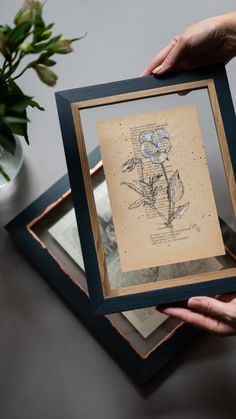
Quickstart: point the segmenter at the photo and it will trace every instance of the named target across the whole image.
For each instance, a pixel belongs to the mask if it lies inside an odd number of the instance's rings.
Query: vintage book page
[[[152,333],[169,317],[164,314],[160,312],[158,312],[155,308],[151,307],[150,308],[140,309],[135,310],[131,311],[127,311],[122,313],[127,319],[139,332],[144,338],[146,338],[152,334]]]
[[[74,209],[72,209],[49,229],[49,232],[53,237],[59,244],[75,261],[84,271],[84,266],[82,252],[77,227]],[[122,313],[138,332],[145,338],[146,338],[157,329],[157,328],[169,317],[159,312],[154,308],[144,308],[146,309],[141,309]]]
[[[66,214],[58,221],[48,230],[53,237],[75,262],[80,266],[83,271],[85,271],[83,258],[81,248],[80,240],[77,227],[74,209],[72,209]]]
[[[58,221],[49,229],[49,232],[53,237],[84,271],[84,265],[81,247],[76,222],[74,209],[72,209]],[[159,312],[155,308],[151,307],[138,310],[128,311],[122,313],[138,332],[145,338],[146,338],[169,317]]]
[[[168,110],[97,122],[97,131],[99,136],[102,157],[109,195],[122,270],[126,272],[221,255],[225,254],[224,246],[219,223],[196,109],[192,107],[182,107]]]
[[[107,266],[111,288],[118,288],[148,282],[152,282],[185,275],[189,275],[200,272],[215,271],[219,270],[223,267],[215,258],[205,259],[166,266],[151,268],[135,272],[122,272],[121,268],[111,215],[111,211],[107,205],[108,202],[106,198],[107,194],[105,181],[95,189],[95,199],[100,210],[99,214],[103,245],[105,249]],[[77,227],[74,209],[72,209],[50,228],[49,232],[52,236],[76,263],[84,270],[84,266],[82,252]],[[162,323],[167,319],[167,316],[157,311],[152,307],[122,313],[141,335],[146,339]]]

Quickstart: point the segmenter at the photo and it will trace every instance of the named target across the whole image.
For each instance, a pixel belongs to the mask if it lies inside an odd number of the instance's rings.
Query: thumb
[[[189,299],[188,302],[188,307],[192,309],[194,309],[202,313],[205,313],[211,316],[215,316],[222,319],[226,321],[236,321],[236,304],[230,303],[226,303],[213,298],[207,297],[203,296],[205,297],[194,297]]]
[[[172,70],[177,67],[181,57],[185,48],[185,45],[183,39],[179,37],[176,38],[176,42],[177,41],[175,45],[170,51],[161,65],[160,65],[153,70],[153,73],[159,75],[167,72]]]

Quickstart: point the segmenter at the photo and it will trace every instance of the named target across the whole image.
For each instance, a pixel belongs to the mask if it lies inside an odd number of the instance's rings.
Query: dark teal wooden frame
[[[139,356],[129,343],[117,331],[108,320],[105,316],[97,316],[93,315],[91,308],[90,300],[86,294],[70,280],[47,250],[40,245],[27,228],[28,224],[42,213],[50,205],[59,199],[70,187],[68,175],[65,175],[41,196],[6,226],[6,229],[14,240],[19,246],[24,254],[28,257],[37,269],[44,277],[49,284],[83,322],[96,337],[103,346],[137,383],[141,384],[145,383],[158,373],[158,371],[162,368],[199,334],[199,331],[189,326],[185,325],[177,329],[173,335],[159,346],[145,359]],[[98,157],[97,150],[91,154],[89,160],[92,168],[96,162]]]
[[[73,199],[81,242],[89,290],[93,312],[98,315],[150,306],[165,304],[185,300],[194,295],[213,295],[236,290],[236,276],[229,280],[219,279],[204,282],[178,286],[169,288],[116,297],[105,297],[103,292],[89,213],[82,172],[71,108],[73,103],[110,96],[163,87],[213,79],[227,139],[234,175],[236,174],[236,123],[234,109],[226,73],[224,66],[218,66],[213,68],[194,71],[182,72],[162,78],[157,78],[153,76],[121,81],[100,85],[69,90],[56,93],[56,99],[65,151]],[[230,249],[235,255],[235,234],[224,225],[223,233],[230,238]]]

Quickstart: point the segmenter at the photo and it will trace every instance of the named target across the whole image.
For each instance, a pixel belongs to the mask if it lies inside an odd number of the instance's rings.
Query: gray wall
[[[61,140],[53,91],[135,77],[139,75],[151,58],[177,34],[183,30],[186,26],[206,17],[224,13],[234,10],[236,3],[232,0],[197,0],[173,0],[169,3],[165,0],[122,0],[116,1],[98,0],[48,0],[45,7],[45,16],[48,22],[56,22],[55,30],[65,35],[76,36],[88,32],[87,37],[74,45],[74,52],[67,56],[57,56],[58,65],[55,69],[59,78],[56,88],[49,88],[40,83],[33,71],[28,73],[19,81],[26,93],[33,95],[46,109],[46,113],[41,113],[34,110],[29,115],[32,122],[29,127],[31,146],[25,148],[25,162],[35,186],[34,190],[29,198],[30,201],[46,189],[45,184],[51,184],[59,178],[66,170],[64,155]],[[15,0],[0,0],[0,21],[9,23],[21,1]],[[228,64],[228,74],[234,100],[236,100],[236,61]],[[49,154],[57,160],[57,165],[45,164],[45,160],[42,150],[46,148]],[[43,167],[45,183],[40,180],[40,173]]]
[[[30,147],[24,146],[24,166],[19,176],[16,190],[8,190],[0,195],[0,419],[109,419],[143,419],[147,418],[190,419],[222,419],[235,417],[235,386],[236,368],[235,363],[236,345],[235,338],[222,339],[209,336],[196,342],[185,351],[150,384],[143,389],[138,388],[134,384],[88,332],[81,323],[58,298],[13,244],[2,226],[66,172],[66,168],[54,98],[54,91],[135,77],[141,72],[153,55],[186,26],[201,19],[235,9],[235,0],[173,0],[168,2],[164,0],[121,0],[117,1],[99,0],[48,0],[45,7],[45,14],[48,22],[56,22],[56,30],[66,35],[75,36],[88,32],[87,37],[75,45],[74,53],[67,56],[58,56],[58,64],[55,69],[60,77],[56,89],[42,85],[32,71],[20,80],[23,90],[37,99],[46,109],[45,113],[30,111],[31,122],[29,126]],[[0,0],[0,22],[10,23],[11,19],[21,2],[17,0]],[[227,68],[233,97],[236,102],[236,59]]]

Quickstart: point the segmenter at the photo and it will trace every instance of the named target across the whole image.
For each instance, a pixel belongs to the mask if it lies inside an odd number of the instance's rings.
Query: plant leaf
[[[137,164],[139,164],[141,160],[140,159],[132,158],[130,159],[128,159],[122,166],[122,172],[130,172],[135,168]]]
[[[145,199],[143,198],[139,198],[139,199],[135,201],[131,204],[130,203],[129,209],[134,209],[139,207],[145,203]]]
[[[159,188],[159,186],[156,186],[153,191],[152,195],[155,196],[157,195]]]
[[[172,220],[176,218],[179,219],[181,219],[187,210],[188,210],[190,203],[188,202],[183,205],[177,207],[177,208],[174,212],[171,218]]]
[[[5,102],[7,103],[8,109],[18,112],[21,112],[25,110],[30,103],[31,101],[31,97],[26,96],[22,94],[11,94],[13,95],[9,95]]]
[[[14,134],[20,135],[25,137],[25,133],[27,126],[26,128],[27,124],[25,123],[13,123],[9,125],[8,125],[11,130]]]
[[[38,44],[34,45],[34,53],[39,53],[45,51],[47,51],[51,56],[54,51],[51,51],[51,47],[52,49],[54,45],[55,47],[56,42],[61,38],[61,35],[59,35],[54,37],[44,42],[39,42]]]
[[[183,197],[184,191],[184,187],[182,182],[180,179],[178,170],[176,170],[172,175],[170,179],[168,184],[167,191],[168,198],[172,203],[176,203],[177,202]]]
[[[143,187],[143,186],[147,187],[145,186],[149,186],[149,183],[148,183],[143,180],[135,180],[136,183]]]
[[[5,116],[3,119],[4,123],[8,125],[9,126],[13,124],[23,124],[28,122],[28,120],[20,117],[12,116]]]
[[[162,174],[158,174],[153,176],[152,177],[152,183],[156,183],[158,180],[159,182],[159,180],[162,176]]]
[[[136,185],[135,186],[141,191],[142,191],[143,194],[147,195],[149,192],[149,184],[144,181],[138,180],[134,180],[133,183],[134,181]]]
[[[32,22],[28,21],[26,21],[20,24],[10,31],[7,41],[7,43],[11,51],[14,51],[25,39],[28,35],[30,31],[31,25],[32,27]]]
[[[23,134],[22,134],[24,137],[27,144],[29,145],[28,130],[28,124],[26,123],[22,125]],[[27,114],[26,110],[22,112],[22,116],[28,121]]]
[[[45,111],[45,108],[41,107],[35,100],[30,100],[29,106],[33,107],[31,108],[36,108],[41,111]]]
[[[5,113],[5,111],[6,107],[4,103],[0,103],[0,119]]]
[[[0,145],[10,153],[13,154],[15,150],[16,145],[14,136],[8,126],[2,123],[0,123]]]
[[[130,182],[121,182],[121,185],[125,185],[131,189],[138,193],[138,194],[143,196],[143,191],[141,190],[132,183]]]

